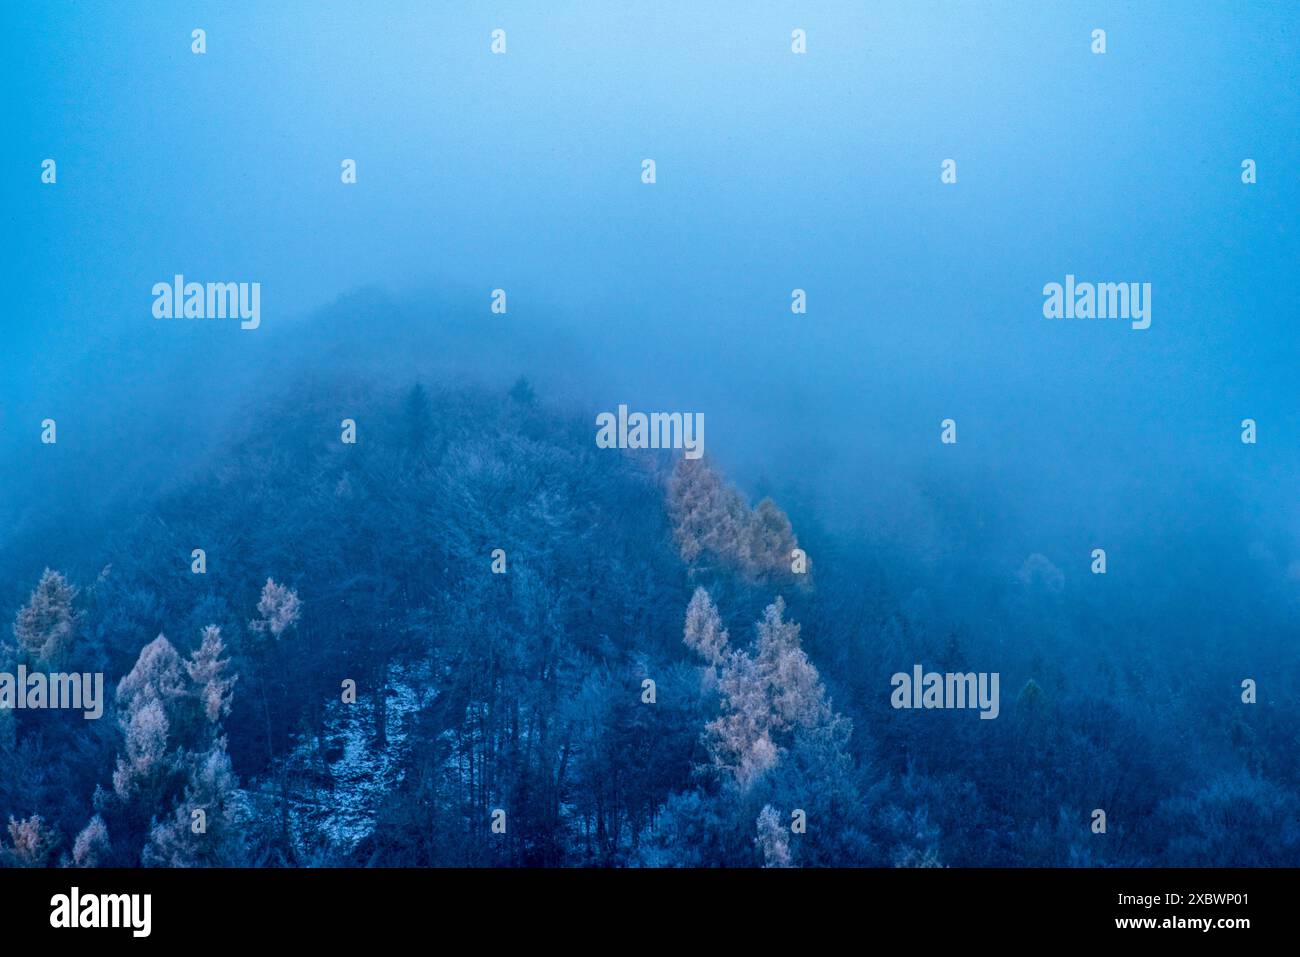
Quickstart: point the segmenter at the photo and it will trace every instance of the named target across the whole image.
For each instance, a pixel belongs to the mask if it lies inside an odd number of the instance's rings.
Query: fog
[[[704,415],[706,457],[753,504],[770,496],[815,568],[812,585],[707,579],[734,636],[783,590],[836,708],[858,729],[850,746],[860,794],[885,794],[907,813],[860,805],[871,850],[836,836],[820,862],[1080,863],[1087,834],[1057,833],[1054,844],[1034,830],[1094,806],[1093,781],[1118,808],[1153,823],[1109,863],[1293,861],[1300,837],[1272,838],[1293,794],[1296,639],[1300,639],[1296,15],[1282,7],[1185,15],[1180,5],[825,3],[230,5],[133,11],[106,2],[9,11],[1,37],[0,615],[18,610],[45,567],[84,590],[88,656],[115,682],[165,627],[184,654],[210,619],[225,629],[242,682],[229,720],[233,767],[248,792],[287,779],[306,746],[296,738],[300,713],[323,740],[337,731],[333,668],[372,660],[380,687],[427,667],[491,665],[479,639],[515,643],[520,677],[512,695],[581,728],[565,709],[604,680],[619,715],[621,671],[647,656],[665,677],[685,658],[680,621],[700,571],[642,529],[668,529],[662,490],[594,455],[597,414],[626,406]],[[508,463],[562,499],[555,541],[583,543],[493,592],[477,574],[490,511],[429,502],[438,488],[473,497],[474,465],[456,464],[478,421],[438,429],[439,452],[396,449],[379,412],[420,384],[436,416],[497,409],[446,398],[458,389],[501,398],[523,377],[546,415],[503,401],[516,434],[463,452]],[[741,806],[722,785],[698,785],[690,770],[715,700],[680,693],[678,725],[654,726],[664,762],[624,807],[552,820],[554,848],[511,851],[510,863],[630,862],[677,794]],[[1006,732],[910,722],[888,708],[888,675],[922,661],[1002,674]],[[159,808],[99,808],[96,786],[110,777],[119,742],[109,733],[71,770],[37,770],[48,816],[70,837],[101,809],[116,836],[112,860],[137,864]],[[284,683],[250,622],[255,588],[271,573],[302,591],[314,662]],[[156,318],[153,288],[182,274],[188,282],[260,283],[257,328],[235,319]],[[1122,318],[1046,318],[1044,286],[1068,282],[1150,284],[1150,328]],[[531,600],[571,612],[567,690],[535,678]],[[1248,793],[1260,831],[1223,849],[1185,810]],[[329,455],[349,416],[377,451],[354,468],[393,477],[394,505]],[[192,588],[184,556],[195,527],[215,540],[213,576]],[[502,862],[471,841],[392,863]],[[613,814],[625,835],[600,857],[573,838]],[[27,776],[0,788],[0,815],[42,807]],[[503,781],[550,780],[482,740]],[[267,828],[254,862],[309,860]],[[936,821],[927,851],[891,820]],[[72,741],[26,717],[18,741]],[[697,863],[752,863],[741,849],[700,851]],[[1242,678],[1259,680],[1262,708],[1240,712]],[[597,525],[637,495],[639,511],[618,528]],[[515,526],[533,529],[530,499],[508,503]],[[283,515],[281,527],[234,528],[249,515]],[[717,831],[751,834],[757,805]],[[126,569],[100,592],[87,586],[111,562]],[[354,846],[330,851],[346,864],[376,860]],[[1049,720],[1033,711],[1041,685],[1057,709]],[[807,54],[792,54],[790,31],[806,30]],[[206,53],[191,53],[191,30],[206,30]],[[1104,55],[1089,51],[1095,28],[1107,33]],[[57,161],[57,181],[42,183],[42,161]],[[1105,549],[1106,575],[1093,574],[1094,549]],[[491,53],[493,30],[507,34],[504,55]]]
[[[1230,656],[1294,636],[1300,577],[1294,273],[1297,85],[1294,24],[1279,11],[1186,18],[1110,8],[1102,25],[1086,4],[1030,12],[956,4],[821,5],[794,13],[775,3],[746,14],[672,3],[619,12],[507,3],[469,13],[414,4],[386,19],[344,4],[137,14],[100,4],[16,11],[5,41],[6,291],[0,389],[0,538],[16,594],[41,570],[85,559],[92,516],[129,513],[157,492],[212,465],[221,437],[256,423],[266,393],[355,370],[399,389],[416,380],[506,386],[524,374],[544,401],[579,419],[616,407],[705,413],[708,456],[752,497],[770,493],[794,520],[924,590],[956,627],[985,620],[985,588],[1011,583],[1033,553],[1048,557],[1077,598],[1090,584],[1090,550],[1108,550],[1107,598],[1149,611],[1152,641],[1175,645],[1192,629]],[[193,280],[261,282],[262,325],[153,318],[150,288],[180,273]],[[1088,281],[1152,283],[1152,322],[1044,319],[1042,287],[1069,274]],[[1111,38],[1106,56],[1090,55],[1086,37],[1099,24]],[[192,56],[187,38],[195,25],[207,29],[208,53]],[[807,29],[809,54],[790,55],[791,27]],[[39,161],[57,158],[57,186],[39,182]],[[487,51],[495,27],[508,30],[507,56]],[[58,446],[38,442],[44,418],[58,421]],[[957,160],[958,182],[940,184],[940,161]],[[357,184],[340,184],[342,159],[357,161]],[[940,444],[940,422],[956,420],[958,443]],[[1240,182],[1244,157],[1258,162],[1258,184]],[[489,311],[495,288],[508,291],[508,314]],[[791,290],[806,290],[807,314],[791,314]],[[1258,422],[1258,443],[1240,441],[1244,418]],[[656,160],[657,182],[641,183],[642,159]]]
[[[738,482],[861,542],[906,549],[932,565],[961,558],[1010,576],[1030,553],[1043,553],[1073,578],[1100,544],[1134,589],[1200,595],[1220,587],[1256,612],[1294,603],[1300,584],[1297,507],[1296,312],[1288,276],[1297,261],[1295,180],[1284,171],[1295,149],[1296,74],[1291,26],[1107,11],[1108,55],[1088,55],[1086,6],[1025,15],[964,5],[828,5],[799,13],[811,54],[789,54],[790,15],[779,4],[743,18],[689,3],[611,14],[505,5],[468,16],[413,5],[388,21],[348,6],[202,12],[209,52],[193,57],[185,41],[198,13],[151,14],[148,30],[108,5],[15,13],[3,70],[11,90],[4,189],[9,218],[2,427],[6,529],[29,528],[55,513],[67,531],[110,490],[127,494],[190,467],[229,418],[258,414],[244,400],[292,369],[363,359],[395,381],[422,374],[508,383],[518,373],[583,414],[617,405],[705,413],[709,454]],[[180,272],[197,281],[260,281],[262,328],[152,319],[149,287]],[[1041,287],[1065,277],[1153,283],[1153,323],[1043,319]],[[58,451],[39,445],[39,421],[58,420]],[[1237,166],[1246,155],[1259,162],[1259,183],[1243,187]],[[508,56],[487,54],[490,31],[507,27]],[[58,186],[39,183],[38,160],[57,158]],[[508,290],[508,315],[489,313],[491,289]],[[940,420],[958,422],[958,444],[939,444]],[[958,183],[940,185],[939,162],[957,159]],[[358,184],[340,185],[341,159],[357,160]],[[1258,420],[1258,445],[1240,442],[1241,419]],[[807,290],[807,314],[790,313],[792,289]],[[639,181],[644,157],[656,159],[657,183]]]

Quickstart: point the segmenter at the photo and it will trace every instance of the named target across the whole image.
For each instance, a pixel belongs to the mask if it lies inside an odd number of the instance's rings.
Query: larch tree
[[[188,783],[170,818],[153,823],[142,857],[145,866],[182,867],[207,866],[237,866],[246,861],[243,828],[247,811],[246,799],[233,772],[224,737],[216,740],[207,752],[191,756]]]
[[[831,712],[818,672],[801,647],[799,624],[784,620],[785,601],[780,597],[766,607],[763,620],[757,624],[758,637],[756,667],[758,677],[768,691],[776,727],[781,730],[815,727],[829,719]]]
[[[261,617],[250,622],[250,628],[255,632],[268,633],[274,638],[280,638],[287,629],[298,621],[301,615],[301,604],[296,591],[278,583],[268,577],[261,594],[257,609]]]
[[[791,573],[791,555],[798,543],[789,519],[771,499],[765,498],[752,510],[740,492],[715,469],[703,461],[682,458],[676,465],[667,485],[667,509],[674,528],[674,537],[683,561],[693,567],[710,558],[740,572],[751,581],[773,576],[784,576]]]
[[[689,605],[684,642],[713,666],[722,658],[718,683],[723,713],[705,726],[705,740],[715,767],[728,773],[743,792],[776,765],[797,729],[812,729],[834,718],[817,671],[800,646],[799,624],[784,620],[784,601],[779,597],[765,609],[763,619],[758,623],[755,653],[734,649],[724,656],[725,633],[719,634],[720,620],[706,591],[698,589]]]
[[[668,510],[674,526],[674,536],[682,558],[689,565],[695,564],[708,552],[723,558],[734,558],[744,537],[748,509],[735,489],[726,484],[720,473],[702,460],[683,459],[679,460],[669,480],[667,491]]]
[[[139,796],[148,804],[165,790],[167,779],[178,767],[170,739],[174,723],[183,717],[183,702],[190,694],[181,658],[173,646],[163,634],[142,649],[133,668],[119,683],[116,693],[118,722],[124,736],[124,753],[119,755],[113,775],[114,792],[120,801],[127,802]]]
[[[11,817],[8,826],[10,842],[8,848],[0,841],[0,857],[8,866],[21,867],[47,867],[59,841],[59,835],[46,824],[41,816],[35,815],[21,820]]]
[[[189,661],[185,662],[185,669],[193,685],[191,692],[197,699],[204,716],[210,724],[215,725],[230,713],[236,676],[225,676],[231,660],[225,656],[225,649],[219,626],[209,625],[203,629],[201,644],[192,653]]]
[[[302,606],[296,591],[278,583],[268,576],[256,608],[261,617],[249,622],[250,632],[269,636],[273,640],[260,642],[261,647],[255,649],[256,670],[254,676],[258,687],[265,732],[265,742],[268,764],[275,764],[277,726],[283,727],[281,716],[272,717],[272,699],[282,703],[289,697],[282,681],[285,667],[280,639],[300,619]],[[289,829],[289,811],[288,788],[285,766],[281,764],[277,772],[275,789],[280,803],[280,838],[287,845]],[[280,676],[281,684],[272,695],[272,676]],[[286,738],[282,730],[281,743]]]
[[[161,703],[157,701],[148,701],[129,713],[123,726],[125,754],[118,757],[113,776],[114,793],[125,802],[133,797],[145,783],[154,781],[171,767],[167,754],[169,723]]]
[[[782,822],[778,811],[772,805],[766,804],[757,818],[757,835],[754,842],[762,854],[765,868],[787,868],[792,866],[790,843],[790,831]]]
[[[27,655],[40,666],[57,670],[63,664],[75,639],[80,618],[74,606],[77,590],[58,572],[46,568],[27,604],[18,612],[13,625],[13,632],[20,653]]]
[[[235,824],[243,815],[244,796],[232,771],[220,722],[230,711],[236,676],[227,675],[229,663],[218,626],[204,627],[201,643],[185,661],[162,634],[142,650],[134,668],[120,682],[117,691],[118,720],[124,735],[124,753],[119,756],[113,778],[114,792],[123,811],[135,808],[127,819],[129,835],[144,837],[143,863],[173,866],[200,864],[233,864],[242,860],[242,840]],[[283,597],[277,594],[263,611],[267,623],[286,620]],[[88,841],[95,837],[92,820]]]
[[[181,657],[165,635],[161,635],[142,648],[135,664],[119,683],[115,693],[120,722],[150,702],[157,702],[169,709],[188,694]]]
[[[221,733],[221,722],[230,712],[237,675],[227,676],[229,665],[219,627],[210,624],[203,629],[202,640],[183,667],[189,681],[185,697],[198,706],[201,716],[187,738],[182,736],[177,760],[186,773],[186,783],[170,817],[153,822],[141,859],[146,866],[234,866],[244,861],[244,842],[241,826],[246,816],[247,801],[232,770],[225,737]],[[270,607],[261,608],[269,623],[284,613],[283,595],[277,595]]]
[[[73,844],[72,861],[76,867],[92,868],[102,866],[108,861],[111,851],[111,845],[107,826],[100,815],[96,814],[77,836]]]
[[[790,569],[791,553],[798,545],[789,517],[769,498],[763,498],[755,508],[749,518],[743,543],[741,560],[742,566],[753,576],[788,573]]]
[[[684,643],[712,666],[721,666],[728,648],[728,633],[722,625],[720,616],[707,590],[702,587],[697,587],[687,608],[684,632]]]

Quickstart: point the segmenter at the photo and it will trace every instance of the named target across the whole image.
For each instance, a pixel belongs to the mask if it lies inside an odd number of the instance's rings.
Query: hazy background
[[[587,415],[617,406],[705,412],[707,452],[750,494],[774,493],[799,528],[811,525],[927,572],[933,600],[960,620],[982,615],[975,580],[1011,581],[1030,553],[1047,555],[1073,587],[1103,586],[1086,572],[1092,547],[1108,548],[1107,593],[1152,610],[1149,640],[1167,641],[1172,656],[1191,627],[1247,663],[1257,642],[1294,639],[1300,594],[1296,305],[1297,12],[1287,5],[909,3],[723,4],[301,4],[41,5],[5,10],[0,45],[4,303],[0,363],[0,540],[25,592],[44,565],[65,566],[86,510],[121,507],[196,468],[232,417],[257,416],[256,390],[298,363],[380,367],[397,387],[416,374],[504,383],[527,373],[543,398]],[[194,281],[260,281],[263,326],[153,320],[150,286],[179,272]],[[1070,272],[1083,280],[1152,282],[1153,325],[1043,319],[1041,286]],[[41,446],[39,421],[58,419],[59,445]],[[939,421],[957,419],[959,445],[940,446]],[[509,316],[489,314],[492,288],[508,290]],[[793,287],[808,290],[808,315],[789,313]],[[792,28],[808,30],[808,55],[790,54]],[[490,30],[507,30],[508,54],[489,54]],[[1239,442],[1244,417],[1259,421],[1258,445]],[[357,185],[339,183],[341,159],[358,161]],[[940,162],[957,160],[959,183],[940,185]],[[57,159],[58,185],[39,182],[44,157]],[[1108,53],[1089,53],[1092,28],[1107,30]],[[1243,158],[1258,162],[1259,184],[1240,183]],[[644,157],[657,160],[658,184],[639,182]],[[207,30],[207,54],[190,53],[192,28]]]

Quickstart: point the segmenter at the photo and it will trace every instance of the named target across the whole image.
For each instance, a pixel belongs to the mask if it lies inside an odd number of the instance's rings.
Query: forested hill
[[[1172,752],[1163,733],[1195,708],[1164,684],[1123,705],[1112,692],[1138,672],[1116,668],[1106,686],[1001,645],[1004,690],[1000,720],[937,712],[915,722],[888,706],[888,675],[917,661],[981,670],[997,636],[940,629],[914,608],[921,592],[818,529],[801,536],[775,502],[751,502],[705,459],[597,448],[591,417],[551,404],[523,379],[507,390],[347,374],[288,381],[193,469],[144,506],[87,521],[73,548],[3,556],[14,626],[4,637],[2,668],[106,672],[106,713],[94,722],[75,712],[0,710],[0,860],[25,865],[872,865],[1294,862],[1300,842],[1285,710],[1260,708],[1254,725],[1221,709],[1199,717],[1208,733]],[[1064,636],[1069,612],[1050,602],[1060,587],[1040,555],[1024,571],[1017,604],[999,611],[1037,635],[1051,615]],[[1090,808],[1109,807],[1115,840],[1096,842],[1086,826]],[[811,564],[796,572],[792,557],[806,549]]]
[[[504,394],[412,384],[395,391],[361,379],[314,379],[288,390],[198,473],[139,515],[106,522],[93,553],[73,556],[69,573],[46,572],[25,608],[30,627],[15,626],[5,663],[107,672],[112,700],[103,720],[7,711],[0,803],[22,829],[45,832],[13,841],[47,847],[50,855],[108,863],[562,863],[627,859],[670,794],[694,787],[706,704],[699,674],[682,639],[683,615],[698,579],[729,588],[737,616],[794,581],[771,556],[794,545],[788,522],[767,502],[754,511],[708,467],[596,448],[588,422],[544,411],[526,380]],[[184,823],[206,801],[209,839],[188,840]],[[508,815],[504,840],[491,832],[493,810]],[[340,439],[343,418],[356,422],[355,444]]]

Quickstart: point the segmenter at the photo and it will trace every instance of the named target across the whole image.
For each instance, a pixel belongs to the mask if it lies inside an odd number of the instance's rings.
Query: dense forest
[[[953,628],[934,612],[919,570],[819,523],[814,508],[745,494],[710,457],[597,449],[590,418],[549,400],[522,378],[510,389],[343,374],[283,382],[254,418],[142,505],[102,516],[57,550],[25,536],[3,555],[3,595],[12,623],[0,645],[0,667],[105,673],[105,715],[89,722],[78,712],[0,710],[0,861],[9,866],[645,866],[1300,865],[1300,724],[1293,672],[1246,706],[1232,668],[1206,665],[1189,678],[1132,637],[1150,625],[1137,610],[1098,629],[1097,603],[1070,601],[1064,573],[1040,553],[981,594],[988,616]],[[947,671],[1000,671],[1001,714],[988,722],[967,711],[902,711],[891,708],[889,676],[918,662]],[[344,415],[356,422],[355,444],[339,438]],[[1093,828],[1093,810],[1105,809],[1106,832]]]

